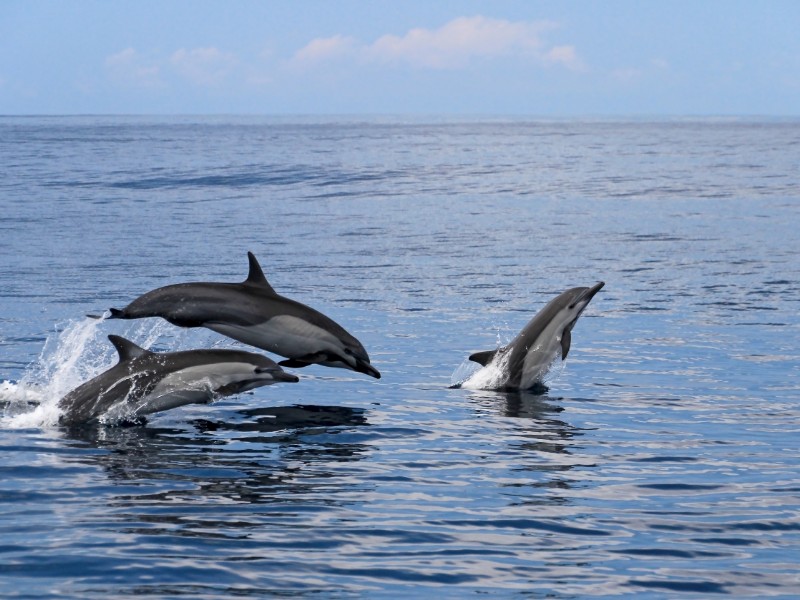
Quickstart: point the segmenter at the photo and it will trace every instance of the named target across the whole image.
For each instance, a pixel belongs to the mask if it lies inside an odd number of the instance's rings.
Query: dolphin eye
[[[353,354],[351,350],[349,348],[345,348],[344,350],[345,354],[350,355],[352,355]]]

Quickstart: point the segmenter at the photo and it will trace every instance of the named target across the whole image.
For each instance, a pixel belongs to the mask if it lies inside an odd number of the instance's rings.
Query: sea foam
[[[101,319],[85,318],[66,322],[48,337],[38,358],[27,370],[18,382],[0,380],[0,428],[42,428],[56,425],[60,416],[59,400],[73,389],[103,372],[115,364],[118,359],[116,351],[106,338],[108,332]],[[162,337],[167,324],[159,321],[144,320],[140,323],[132,326],[131,336],[144,341],[136,342],[147,349]]]

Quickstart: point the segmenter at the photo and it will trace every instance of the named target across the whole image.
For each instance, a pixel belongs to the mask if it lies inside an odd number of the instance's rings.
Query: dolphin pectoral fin
[[[562,361],[566,359],[571,345],[571,332],[569,329],[565,329],[562,334],[561,341],[561,357]]]
[[[486,351],[474,353],[469,356],[469,360],[476,362],[484,366],[488,364],[493,360],[495,356],[500,350],[492,350],[490,351]]]
[[[309,366],[314,363],[304,361],[299,359],[287,359],[276,363],[279,365],[284,367],[295,368],[301,368]]]

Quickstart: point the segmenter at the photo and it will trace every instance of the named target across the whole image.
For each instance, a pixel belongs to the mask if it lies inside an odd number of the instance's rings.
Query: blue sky
[[[78,0],[0,0],[0,114],[471,114],[561,116],[646,115],[800,115],[800,0],[543,1],[526,0],[458,1],[329,1]]]

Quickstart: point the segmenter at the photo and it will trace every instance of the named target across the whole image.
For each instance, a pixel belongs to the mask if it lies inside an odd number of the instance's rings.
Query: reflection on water
[[[266,407],[242,410],[237,412],[243,419],[237,422],[197,420],[194,424],[198,431],[211,431],[230,430],[240,432],[259,432],[263,433],[296,428],[351,426],[368,425],[364,409],[356,409],[345,407],[304,405],[282,407]],[[249,441],[261,441],[260,437]]]
[[[800,402],[800,248],[798,240],[798,124],[740,121],[407,123],[362,121],[289,123],[258,119],[51,118],[0,119],[0,191],[9,210],[0,215],[0,240],[8,258],[0,267],[0,411],[0,596],[12,598],[241,597],[592,597],[800,597],[796,555],[800,536]],[[145,427],[65,431],[29,403],[54,400],[115,358],[104,337],[112,332],[164,351],[226,345],[213,331],[178,329],[161,321],[85,323],[82,315],[121,305],[148,289],[182,281],[233,281],[247,249],[262,256],[269,278],[287,294],[320,309],[357,334],[385,378],[372,382],[337,369],[303,368],[299,385],[163,413]],[[567,287],[602,278],[610,284],[593,302],[576,343],[541,396],[447,388],[472,371],[449,372],[469,353],[509,342],[537,307]],[[75,341],[41,352],[57,324],[74,320]]]
[[[359,461],[369,450],[363,444],[351,443],[338,434],[341,427],[359,427],[368,425],[364,409],[305,405],[274,408],[248,409],[226,414],[227,420],[195,420],[183,427],[170,428],[146,426],[109,428],[101,426],[79,427],[67,430],[69,438],[105,452],[89,454],[90,460],[103,468],[112,482],[143,481],[176,482],[176,489],[161,489],[154,495],[150,489],[142,494],[125,495],[123,502],[135,505],[144,497],[152,502],[218,502],[222,500],[253,503],[278,501],[282,498],[298,500],[315,491],[306,474],[308,468],[325,478],[326,464]],[[325,481],[326,490],[330,492],[330,481]]]

